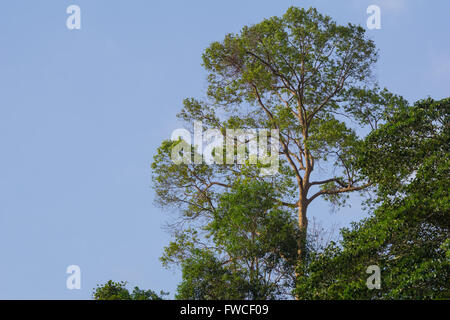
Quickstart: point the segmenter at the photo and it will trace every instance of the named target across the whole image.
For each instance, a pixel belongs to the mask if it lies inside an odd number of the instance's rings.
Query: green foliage
[[[245,275],[242,275],[226,267],[222,261],[216,257],[210,252],[206,250],[195,250],[190,258],[183,261],[183,280],[178,287],[178,291],[176,297],[177,299],[200,300],[228,300],[241,299],[245,298],[245,294],[248,289],[248,283],[244,280]]]
[[[211,240],[206,244],[196,237],[197,232],[191,230],[189,241],[186,233],[180,234],[176,243],[172,243],[166,250],[164,261],[180,261],[183,273],[183,280],[178,289],[177,298],[184,299],[271,299],[289,295],[292,282],[297,250],[296,233],[297,227],[291,213],[279,209],[272,199],[275,192],[269,183],[261,183],[247,179],[238,181],[230,191],[222,195],[212,221],[203,228],[207,233],[204,241]]]
[[[246,26],[237,34],[228,34],[221,42],[213,42],[203,53],[203,65],[208,74],[208,92],[205,100],[187,98],[178,116],[190,127],[196,121],[203,122],[203,130],[215,129],[224,134],[227,129],[277,128],[280,134],[280,172],[274,176],[261,176],[258,171],[264,164],[237,164],[175,163],[171,156],[198,158],[197,150],[183,141],[163,141],[152,163],[153,183],[159,205],[181,211],[180,218],[171,225],[174,237],[161,259],[165,266],[177,265],[181,268],[183,277],[176,294],[177,299],[276,299],[293,297],[309,299],[449,299],[450,251],[449,228],[449,98],[439,101],[423,100],[410,107],[404,99],[381,88],[373,80],[372,70],[378,56],[374,43],[366,37],[363,27],[350,24],[342,26],[311,8],[307,10],[291,7],[282,17],[273,17],[251,26]],[[342,241],[318,248],[307,241],[307,208],[318,196],[337,205],[344,205],[349,192],[363,190],[372,184],[377,194],[369,217],[341,231]],[[111,281],[94,292],[94,299],[136,299],[159,298],[154,292],[136,289],[130,294],[124,284]],[[381,268],[382,285],[380,290],[368,290],[366,268],[376,264]],[[213,155],[223,159],[226,150],[218,148],[213,151]],[[319,164],[322,170],[320,174],[315,170]],[[358,131],[349,124],[356,124]]]
[[[136,286],[130,294],[129,290],[126,287],[127,282],[115,282],[110,280],[102,286],[98,285],[95,289],[93,295],[94,300],[162,300],[162,296],[167,294],[162,292],[161,291],[161,295],[156,294],[153,290],[142,290],[137,287]]]
[[[270,181],[280,189],[278,201],[291,208],[302,206],[301,211],[305,212],[310,201],[297,202],[300,194],[303,199],[312,200],[319,196],[324,196],[339,205],[343,193],[364,189],[369,184],[351,163],[361,139],[342,117],[343,114],[358,124],[364,125],[381,122],[402,99],[376,86],[371,87],[371,69],[377,58],[374,43],[366,38],[363,28],[350,24],[343,26],[337,25],[330,17],[322,15],[312,8],[307,10],[292,7],[281,17],[272,17],[252,26],[245,26],[239,34],[228,34],[223,41],[212,43],[203,53],[203,65],[208,73],[208,85],[207,98],[203,101],[192,98],[186,99],[179,117],[189,125],[201,120],[205,129],[216,129],[223,133],[228,129],[270,128],[280,130],[280,150],[281,163],[279,173],[276,177],[260,177],[258,168],[262,165],[236,165],[174,164],[170,157],[175,143],[165,141],[160,147],[152,165],[154,186],[159,204],[164,207],[174,207],[190,218],[211,216],[211,211],[224,188],[229,187],[242,176],[259,180]],[[334,168],[318,181],[312,181],[314,168],[322,161],[322,168]]]
[[[364,146],[364,152],[359,164],[364,172],[377,184],[378,200],[379,205],[370,217],[342,231],[343,239],[339,246],[332,244],[323,252],[311,253],[310,259],[303,266],[306,275],[297,285],[297,296],[306,299],[450,299],[449,234],[450,228],[449,209],[450,169],[449,165],[450,153],[449,127],[450,98],[439,101],[427,100],[417,102],[415,106],[403,109],[394,114],[387,123],[367,137]],[[368,265],[377,265],[381,268],[382,286],[380,290],[369,290],[364,283],[368,276],[365,272]]]
[[[372,68],[378,56],[374,43],[367,38],[362,27],[350,24],[342,26],[313,9],[303,9],[292,7],[281,17],[273,17],[251,26],[246,26],[237,34],[228,34],[221,42],[213,42],[203,53],[203,65],[209,75],[207,97],[202,100],[191,98],[184,100],[184,107],[178,116],[190,127],[196,121],[203,122],[203,130],[214,129],[224,134],[227,129],[244,129],[263,128],[280,130],[280,162],[278,175],[264,177],[259,174],[262,164],[236,164],[174,163],[170,157],[183,141],[164,141],[160,147],[152,165],[154,186],[158,204],[165,208],[174,208],[182,214],[173,225],[175,239],[168,247],[162,260],[166,265],[177,264],[183,268],[183,283],[179,289],[179,297],[190,298],[228,297],[263,298],[284,296],[294,287],[292,279],[296,277],[293,259],[301,260],[306,252],[307,208],[314,199],[321,197],[337,205],[345,205],[346,193],[362,190],[370,186],[371,182],[357,164],[358,155],[363,148],[363,140],[348,123],[375,128],[405,104],[404,99],[379,88],[372,80]],[[221,292],[220,286],[231,286],[231,296],[213,293],[212,286]],[[210,270],[225,282],[213,281],[203,270]],[[219,148],[213,154],[219,157],[225,152]],[[192,146],[191,155],[199,156]],[[318,165],[323,169],[320,173],[315,171]],[[189,157],[189,148],[184,155]]]

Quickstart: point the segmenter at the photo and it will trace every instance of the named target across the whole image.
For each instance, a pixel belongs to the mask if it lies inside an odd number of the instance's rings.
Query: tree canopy
[[[204,130],[213,129],[223,133],[230,129],[243,129],[262,128],[278,130],[280,146],[274,152],[281,156],[277,174],[268,177],[259,175],[257,170],[265,164],[248,162],[230,164],[222,160],[226,153],[220,145],[211,152],[221,160],[213,164],[191,162],[175,164],[170,155],[181,141],[166,141],[162,143],[152,165],[154,186],[158,203],[164,207],[173,207],[181,209],[181,219],[186,222],[196,224],[198,230],[213,219],[223,192],[227,192],[242,177],[270,183],[277,186],[277,192],[273,200],[297,216],[298,231],[297,238],[297,262],[301,261],[305,253],[308,222],[307,208],[314,199],[320,197],[342,205],[348,192],[363,190],[372,184],[355,166],[358,149],[362,141],[355,130],[348,125],[352,121],[358,125],[374,129],[397,107],[407,103],[404,99],[379,88],[373,78],[372,71],[377,55],[374,42],[366,38],[364,28],[350,24],[342,26],[313,9],[301,9],[292,7],[281,17],[272,17],[252,26],[244,27],[239,34],[229,34],[220,42],[213,42],[203,53],[203,65],[208,73],[208,90],[205,99],[187,98],[179,116],[189,127],[200,121]],[[184,156],[202,157],[193,148],[192,153],[185,152]],[[323,173],[314,172],[320,164]],[[245,139],[241,144],[249,143]]]
[[[142,290],[135,286],[131,293],[126,287],[127,283],[123,281],[121,282],[115,282],[110,280],[103,285],[98,285],[93,292],[93,296],[94,300],[162,300],[162,296],[166,294],[162,291],[160,295],[151,290]]]

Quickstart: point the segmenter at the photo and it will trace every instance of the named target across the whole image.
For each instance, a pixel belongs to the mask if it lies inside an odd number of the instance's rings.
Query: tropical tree
[[[220,160],[213,164],[195,162],[173,163],[172,158],[173,151],[182,141],[166,141],[162,143],[152,165],[154,185],[158,203],[165,207],[173,206],[181,210],[183,223],[178,225],[183,227],[188,223],[192,223],[197,231],[214,219],[222,194],[232,187],[238,179],[244,178],[267,182],[277,187],[277,193],[273,200],[288,210],[295,210],[298,228],[297,241],[297,263],[305,259],[308,222],[308,208],[312,201],[321,197],[337,205],[344,204],[347,193],[363,190],[371,185],[371,181],[361,174],[355,164],[361,140],[349,124],[375,129],[397,106],[406,104],[403,99],[379,88],[373,79],[372,71],[377,55],[374,43],[366,37],[363,27],[350,24],[342,26],[313,9],[306,10],[292,7],[281,17],[272,17],[250,27],[244,27],[239,34],[228,34],[223,41],[212,43],[203,53],[203,65],[208,73],[208,84],[207,97],[201,100],[192,98],[184,100],[184,107],[178,116],[189,126],[194,126],[196,121],[201,122],[204,130],[215,129],[223,133],[230,129],[243,129],[262,128],[278,130],[280,146],[275,152],[280,156],[278,175],[261,177],[259,169],[266,164],[259,162],[253,164],[249,161],[230,165],[223,161],[226,152],[217,147],[212,154]],[[201,157],[194,148],[191,153],[183,153],[189,159]]]

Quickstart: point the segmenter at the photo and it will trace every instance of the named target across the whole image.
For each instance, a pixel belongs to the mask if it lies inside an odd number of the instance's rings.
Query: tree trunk
[[[300,266],[306,254],[306,244],[307,232],[308,222],[306,212],[307,214],[307,207],[308,207],[306,195],[300,192],[300,196],[298,210],[298,222],[300,234],[298,240],[298,251],[297,264],[296,269],[295,276],[297,280],[304,275]]]
[[[298,222],[300,234],[298,241],[298,260],[300,263],[303,259],[306,252],[306,241],[308,222],[306,213],[307,211],[307,207],[306,196],[304,195],[300,195],[298,210]]]

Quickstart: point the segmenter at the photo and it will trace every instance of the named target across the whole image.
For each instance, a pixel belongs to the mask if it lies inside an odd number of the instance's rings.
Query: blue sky
[[[206,1],[170,1],[46,0],[36,1],[8,0],[0,3],[0,299],[89,299],[96,284],[109,280],[128,280],[131,285],[174,293],[180,275],[178,271],[164,269],[158,259],[170,239],[162,227],[169,216],[153,205],[154,194],[151,188],[150,165],[153,155],[161,140],[169,138],[172,131],[180,126],[175,117],[184,97],[204,97],[206,85],[205,74],[200,65],[202,52],[211,41],[221,40],[226,33],[239,31],[242,26],[259,22],[263,18],[281,14],[291,5],[317,8],[342,23],[352,22],[366,26],[366,8],[373,3],[381,7],[381,29],[367,31],[381,52],[376,72],[380,84],[412,101],[429,96],[439,99],[450,95],[450,19],[450,2],[417,0],[273,1],[250,0]],[[336,222],[343,226],[366,215],[356,206],[331,214],[327,204],[317,201],[308,212],[328,226]],[[82,274],[82,290],[67,290],[66,285],[66,267],[73,264],[80,265]],[[82,30],[66,29],[66,8],[73,3],[81,7]]]

